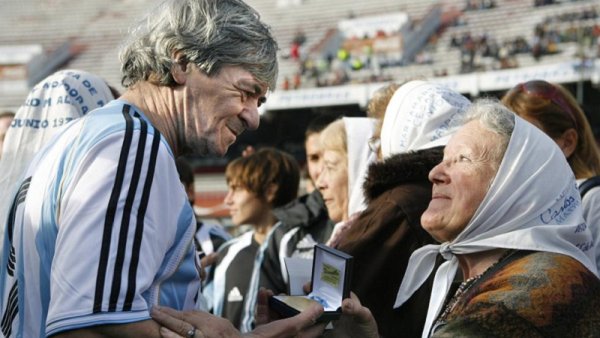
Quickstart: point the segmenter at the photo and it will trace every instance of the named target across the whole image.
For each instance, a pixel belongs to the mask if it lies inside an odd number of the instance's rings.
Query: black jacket
[[[371,310],[378,324],[380,334],[384,337],[420,337],[422,332],[427,312],[433,276],[402,306],[395,311],[393,307],[410,255],[417,249],[427,244],[434,243],[433,238],[421,228],[420,217],[427,207],[431,198],[432,185],[428,179],[428,172],[442,160],[443,146],[410,153],[396,155],[382,162],[371,165],[368,172],[368,177],[364,185],[367,207],[344,236],[337,248],[354,256],[354,269],[351,287],[363,304]]]
[[[327,210],[319,190],[314,190],[311,194],[304,195],[284,206],[276,209],[272,212],[280,222],[272,231],[268,239],[268,245],[262,263],[259,285],[272,290],[277,293],[288,293],[288,286],[284,279],[286,272],[281,269],[283,257],[299,257],[312,258],[314,244],[327,242],[335,225],[329,220]]]

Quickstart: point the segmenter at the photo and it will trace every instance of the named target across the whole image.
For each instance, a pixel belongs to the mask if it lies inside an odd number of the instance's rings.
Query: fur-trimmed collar
[[[367,178],[364,183],[363,188],[366,200],[370,201],[376,198],[384,192],[401,184],[428,180],[428,175],[432,168],[442,161],[444,147],[441,146],[407,153],[397,154],[390,157],[382,162],[372,164],[368,170]]]

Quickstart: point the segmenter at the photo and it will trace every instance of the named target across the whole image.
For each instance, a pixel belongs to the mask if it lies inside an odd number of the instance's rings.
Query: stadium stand
[[[462,24],[454,25],[443,23],[442,30],[432,37],[416,63],[386,68],[383,77],[379,79],[401,81],[418,76],[432,77],[442,75],[461,74],[461,51],[450,47],[451,38],[469,33],[473,36],[485,35],[499,44],[522,36],[531,46],[536,26],[550,17],[596,9],[599,1],[554,1],[554,5],[535,7],[533,1],[503,0],[493,1],[493,8],[464,10],[469,2],[454,0],[429,0],[402,2],[395,0],[352,1],[340,0],[323,1],[305,0],[287,1],[281,0],[249,0],[272,27],[281,49],[280,85],[287,81],[289,87],[294,88],[294,78],[301,88],[314,87],[317,83],[305,78],[297,80],[301,59],[319,47],[337,28],[339,22],[350,17],[362,17],[388,13],[406,13],[411,20],[419,23],[435,5],[440,5],[444,14],[457,13]],[[127,29],[138,13],[156,4],[156,0],[79,1],[69,0],[5,0],[0,18],[0,70],[0,108],[13,108],[18,106],[29,86],[58,68],[80,68],[100,75],[116,88],[120,87],[117,53],[119,44],[127,34]],[[515,64],[521,67],[562,62],[572,59],[578,50],[577,42],[559,43],[559,52],[539,60],[528,54],[516,55]],[[24,66],[15,62],[15,56],[23,45],[42,49]],[[374,80],[373,72],[363,69],[351,73],[347,82],[362,83]],[[496,61],[476,56],[478,66],[472,70],[491,70],[500,68]],[[298,48],[298,58],[289,57],[290,46],[300,31],[304,41]],[[578,25],[594,26],[598,22],[597,18],[576,21]],[[551,25],[567,28],[572,23],[560,22]]]
[[[432,78],[470,96],[499,92],[527,79],[540,78],[570,85],[573,90],[585,81],[589,90],[600,83],[600,68],[597,64],[600,21],[595,13],[600,9],[600,0],[510,0],[480,1],[484,8],[480,8],[478,1],[466,0],[419,0],[411,1],[389,0],[350,1],[346,0],[245,0],[260,12],[265,21],[271,25],[281,49],[279,86],[263,107],[264,119],[258,132],[245,134],[230,151],[229,158],[237,156],[246,145],[266,142],[289,151],[302,160],[302,127],[283,133],[290,125],[301,126],[309,120],[309,116],[324,111],[347,115],[363,115],[368,99],[373,92],[388,81],[400,82],[417,77]],[[0,110],[15,110],[23,101],[31,86],[50,73],[63,68],[83,69],[101,76],[113,87],[121,90],[118,57],[119,45],[126,37],[132,22],[143,12],[157,4],[160,0],[3,0],[0,15]],[[339,30],[340,23],[349,20],[394,14],[405,13],[411,22],[409,32],[419,31],[428,22],[435,24],[435,29],[414,52],[397,64],[382,68],[377,71],[363,65],[347,72],[347,77],[335,87],[316,87],[333,83],[319,83],[308,74],[300,75],[306,57],[337,57],[337,49],[345,41]],[[214,175],[205,175],[196,180],[200,192],[216,201],[222,198],[223,183],[219,176],[227,159],[204,159],[203,165],[213,168]],[[550,48],[551,53],[535,57],[531,51],[537,41],[536,35],[542,26],[550,37],[560,36]],[[477,49],[472,58],[462,45],[452,41],[468,35],[478,42],[485,36],[485,43],[468,47]],[[595,91],[583,99],[584,107],[596,107],[600,99]],[[594,113],[588,113],[596,132],[600,135],[600,118]],[[516,42],[524,49],[519,52],[501,49]],[[212,208],[212,203],[198,206]],[[474,4],[467,10],[467,3]]]

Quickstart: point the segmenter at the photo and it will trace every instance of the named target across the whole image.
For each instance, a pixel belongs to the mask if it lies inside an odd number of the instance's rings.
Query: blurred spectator
[[[532,80],[518,85],[507,92],[502,99],[502,103],[517,114],[538,127],[554,140],[561,149],[575,175],[577,182],[580,187],[590,178],[600,175],[600,151],[596,143],[589,123],[585,114],[571,93],[561,85],[551,83],[541,80]],[[600,188],[593,188],[582,196],[583,216],[593,236],[596,255],[595,262],[600,270]]]
[[[294,75],[293,80],[293,87],[294,89],[298,89],[301,87],[302,83],[302,78],[300,73],[298,72],[297,71]]]
[[[286,91],[290,89],[290,81],[288,76],[285,76],[283,81],[282,84],[282,89]]]
[[[294,60],[299,60],[300,56],[300,46],[298,43],[294,42],[293,41],[290,47],[290,57]]]
[[[388,105],[395,92],[402,85],[398,83],[393,82],[380,88],[374,92],[367,106],[367,116],[375,119],[376,124],[372,139],[370,141],[371,149],[377,153],[379,158],[381,156],[379,143],[383,119]]]
[[[278,222],[273,213],[272,209],[285,205],[297,197],[300,175],[299,167],[294,158],[288,154],[273,148],[263,148],[245,157],[237,158],[228,164],[225,174],[228,186],[228,192],[224,201],[229,209],[232,221],[236,226],[251,225],[253,229],[226,243],[219,251],[210,281],[205,293],[206,297],[213,300],[213,313],[230,320],[236,328],[250,332],[254,321],[254,304],[258,290],[258,280],[263,254],[266,249],[271,232]]]
[[[465,11],[477,10],[490,9],[496,7],[496,4],[494,0],[466,0],[465,3]]]
[[[516,59],[516,54],[527,53],[531,50],[526,40],[521,36],[511,39],[506,40],[499,44],[495,38],[485,33],[478,35],[473,35],[469,32],[465,32],[461,37],[453,36],[450,43],[451,48],[459,48],[461,52],[461,65],[460,72],[463,73],[473,72],[479,69],[499,69],[514,68],[518,66]],[[493,58],[494,63],[485,65],[481,61],[483,57]]]
[[[534,0],[534,6],[539,7],[537,6],[542,6],[551,5],[556,3],[556,0]]]
[[[317,188],[287,204],[274,210],[273,214],[281,223],[272,231],[262,263],[259,285],[272,290],[277,294],[288,292],[288,279],[285,261],[285,257],[295,257],[312,259],[315,244],[326,242],[332,232],[334,223],[330,221],[323,197]],[[318,116],[310,121],[305,132],[306,167],[310,180],[309,184],[315,186],[323,169],[323,157],[322,148],[319,140],[322,132],[328,125],[336,119],[336,115],[324,114]]]
[[[295,33],[293,39],[292,38],[292,43],[296,43],[298,46],[302,46],[306,41],[306,36],[303,30],[302,29],[298,29]]]

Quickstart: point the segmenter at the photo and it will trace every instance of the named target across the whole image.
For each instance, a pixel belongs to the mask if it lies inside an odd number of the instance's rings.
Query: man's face
[[[189,68],[185,84],[176,89],[181,96],[180,114],[184,115],[176,130],[182,131],[178,136],[184,153],[224,155],[240,134],[247,129],[253,130],[258,128],[259,122],[258,108],[266,99],[267,86],[259,82],[247,71],[240,67],[234,66],[226,66],[216,75],[209,77],[201,71],[194,64],[188,63]]]
[[[0,158],[2,154],[3,145],[6,134],[8,130],[13,119],[13,117],[11,116],[5,116],[0,118]]]
[[[307,167],[308,172],[311,180],[315,185],[323,168],[322,150],[319,141],[320,133],[312,133],[306,139],[305,144]]]

